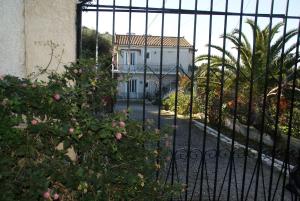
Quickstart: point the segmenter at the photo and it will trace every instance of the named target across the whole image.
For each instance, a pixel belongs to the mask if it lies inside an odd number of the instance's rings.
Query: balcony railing
[[[119,64],[114,66],[113,71],[117,73],[144,73],[144,65],[142,64],[131,65],[123,64]],[[171,64],[173,65],[162,65],[162,74],[176,74],[176,64]],[[160,72],[160,65],[147,65],[147,73],[152,73],[159,74]]]

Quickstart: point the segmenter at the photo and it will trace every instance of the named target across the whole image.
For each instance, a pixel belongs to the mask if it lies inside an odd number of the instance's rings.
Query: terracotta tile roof
[[[130,41],[131,45],[136,46],[144,46],[145,44],[145,36],[143,35],[131,35],[130,37]],[[156,46],[156,47],[161,45],[161,36],[149,36],[151,35],[147,36],[147,45],[150,46]],[[164,37],[163,38],[163,45],[167,47],[177,47],[177,37],[172,37],[166,36]],[[129,43],[129,35],[116,35],[115,38],[115,44],[120,45],[128,45]],[[192,48],[192,46],[184,37],[180,37],[180,47],[188,47]]]

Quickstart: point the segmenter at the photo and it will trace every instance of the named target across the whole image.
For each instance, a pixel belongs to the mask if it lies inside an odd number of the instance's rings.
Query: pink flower
[[[54,201],[55,200],[58,200],[59,198],[59,194],[55,193],[53,196]]]
[[[118,133],[115,134],[115,138],[118,140],[121,140],[122,138],[122,134],[118,132]]]
[[[61,98],[60,94],[57,93],[53,95],[53,99],[56,101],[59,101]]]
[[[39,122],[35,119],[31,120],[31,122],[32,125],[37,125],[38,123]]]
[[[46,199],[49,199],[50,198],[50,194],[49,190],[43,193],[43,197]]]
[[[103,106],[107,106],[107,102],[103,100],[102,99],[102,104]]]
[[[74,130],[76,130],[72,127],[71,128],[70,127],[68,131],[70,134],[74,133]]]
[[[120,121],[119,124],[119,125],[121,128],[125,128],[126,125],[124,121]]]

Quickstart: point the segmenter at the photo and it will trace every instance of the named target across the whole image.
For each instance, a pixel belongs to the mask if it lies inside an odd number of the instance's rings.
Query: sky
[[[202,54],[207,54],[207,48],[209,33],[209,15],[197,15],[196,38],[196,43],[197,55]],[[219,38],[224,32],[224,21],[225,17],[222,15],[214,15],[212,19],[212,44],[222,46],[223,39]],[[186,38],[191,44],[193,43],[194,21],[194,15],[181,14],[181,21],[180,36]],[[178,36],[178,14],[165,14],[165,19],[164,36]],[[116,12],[115,33],[118,34],[124,34],[129,33],[129,13]],[[145,32],[145,13],[132,13],[131,28],[131,33],[143,35]],[[161,35],[162,14],[149,13],[148,28],[148,35]],[[102,33],[107,32],[112,34],[112,12],[99,12],[99,32]],[[82,25],[95,29],[96,25],[96,12],[83,12]],[[288,15],[293,16],[300,16],[300,5],[299,0],[290,0],[289,5],[289,10]],[[228,16],[227,21],[227,27],[226,32],[229,33],[234,29],[239,27],[239,16]],[[274,14],[284,14],[286,9],[286,0],[274,0]],[[271,0],[260,0],[258,13],[270,14]],[[244,13],[255,13],[256,0],[244,0]],[[228,11],[239,13],[241,4],[239,0],[228,0]],[[213,7],[213,11],[225,11],[225,4],[226,0],[214,0]],[[209,11],[210,9],[210,0],[198,0],[198,10]],[[182,0],[182,9],[194,10],[195,4],[195,0]],[[289,19],[287,25],[287,30],[298,28],[299,19]],[[177,8],[179,7],[179,0],[166,0],[165,8]],[[269,24],[269,18],[263,17],[258,17],[258,25],[263,28]],[[149,0],[149,7],[160,8],[162,7],[162,0]],[[146,7],[146,0],[132,0],[132,6],[137,6]],[[251,41],[252,36],[250,26],[243,23],[243,32],[247,34]],[[115,0],[117,6],[129,6],[130,0]],[[113,0],[99,0],[99,5],[113,5]],[[273,18],[273,25],[283,20],[278,18]],[[243,17],[243,22],[247,19],[254,19],[254,17]],[[231,49],[230,44],[227,44],[226,49]],[[296,41],[295,37],[291,43]],[[283,30],[281,28],[281,36]]]

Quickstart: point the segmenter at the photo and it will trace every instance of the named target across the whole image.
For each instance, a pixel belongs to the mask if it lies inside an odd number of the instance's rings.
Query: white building
[[[164,95],[175,88],[176,76],[177,46],[178,42],[177,37],[163,37],[163,50],[162,65],[160,65],[161,53],[161,36],[147,36],[147,53],[145,54],[145,35],[120,35],[115,35],[114,60],[113,71],[118,80],[118,98],[127,99],[127,90],[129,90],[129,95],[130,99],[139,99],[143,97],[145,57],[146,54],[146,96],[154,98],[159,89],[160,66],[162,69],[162,92]],[[192,64],[193,48],[191,44],[182,36],[179,40],[179,74],[189,73]]]

